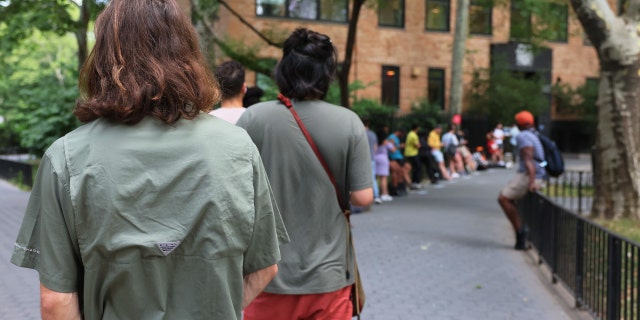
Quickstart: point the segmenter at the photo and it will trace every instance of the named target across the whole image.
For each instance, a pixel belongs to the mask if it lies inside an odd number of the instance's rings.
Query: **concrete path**
[[[514,170],[494,169],[458,179],[453,182],[427,186],[423,192],[413,193],[389,203],[373,206],[370,212],[353,215],[354,233],[359,263],[367,294],[367,302],[362,318],[367,320],[422,319],[579,319],[579,313],[572,310],[564,299],[560,299],[529,254],[512,249],[515,240],[509,224],[496,202],[498,191],[513,174]],[[37,273],[13,266],[8,262],[29,193],[17,190],[5,182],[0,181],[0,306],[0,319],[39,319]]]

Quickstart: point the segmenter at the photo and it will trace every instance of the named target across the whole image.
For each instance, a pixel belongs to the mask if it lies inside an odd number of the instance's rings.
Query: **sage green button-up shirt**
[[[57,292],[79,292],[84,319],[240,319],[243,276],[277,263],[280,258],[279,243],[288,239],[257,149],[244,130],[203,113],[194,120],[181,120],[170,126],[149,117],[134,125],[123,125],[97,120],[83,126],[56,141],[44,155],[11,260],[15,265],[36,269],[44,286]]]

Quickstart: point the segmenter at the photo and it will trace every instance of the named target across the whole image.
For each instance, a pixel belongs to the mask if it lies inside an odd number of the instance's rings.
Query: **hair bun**
[[[334,48],[330,38],[326,35],[303,28],[297,28],[284,44],[284,51],[286,55],[292,51],[299,54],[315,58],[316,59],[327,59],[333,57]]]

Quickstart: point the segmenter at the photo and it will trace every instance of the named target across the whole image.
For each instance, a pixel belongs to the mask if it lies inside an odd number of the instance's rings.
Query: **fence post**
[[[582,184],[583,172],[581,171],[579,172],[578,187],[578,213],[581,214],[582,214]]]
[[[607,238],[608,247],[607,278],[607,296],[606,309],[607,319],[620,319],[621,295],[621,240],[614,236],[609,234]]]
[[[559,225],[559,221],[558,206],[551,206],[551,239],[550,243],[552,252],[551,253],[551,260],[550,264],[552,271],[552,283],[555,284],[557,283],[558,258],[558,251]]]
[[[575,275],[575,283],[576,283],[574,295],[575,297],[575,308],[582,308],[583,298],[583,283],[584,261],[584,221],[576,217],[576,246]]]

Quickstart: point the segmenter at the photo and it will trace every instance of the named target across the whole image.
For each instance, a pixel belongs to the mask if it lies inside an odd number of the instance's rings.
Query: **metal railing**
[[[559,282],[573,293],[577,307],[585,309],[599,319],[640,319],[640,294],[638,284],[638,279],[640,272],[640,248],[638,244],[593,223],[576,213],[555,203],[553,199],[541,193],[530,193],[518,203],[524,221],[530,228],[529,242],[537,249],[540,263],[546,263],[551,270],[554,284]]]
[[[16,180],[20,183],[25,185],[31,187],[33,183],[33,165],[26,163],[3,159],[0,158],[0,178],[11,180]]]
[[[567,171],[559,177],[547,179],[545,188],[541,192],[556,203],[565,208],[581,214],[587,214],[590,212],[593,200],[594,184],[594,179],[591,171]]]

